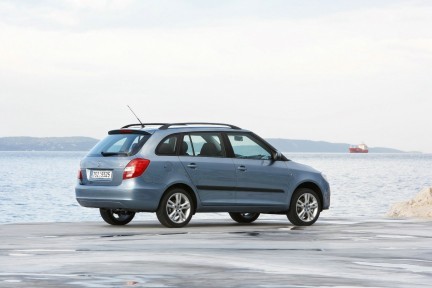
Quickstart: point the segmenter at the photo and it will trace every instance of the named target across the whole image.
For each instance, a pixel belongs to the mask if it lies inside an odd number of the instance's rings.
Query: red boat
[[[358,145],[349,147],[349,152],[352,153],[366,153],[370,152],[368,150],[368,146],[365,144],[362,144]]]

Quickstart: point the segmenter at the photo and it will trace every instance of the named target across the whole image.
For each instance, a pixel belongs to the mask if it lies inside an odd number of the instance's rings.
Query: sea
[[[293,153],[285,152],[284,155],[291,160],[314,167],[324,173],[331,185],[331,208],[322,212],[321,217],[336,218],[358,218],[370,220],[384,217],[392,204],[412,198],[425,187],[432,187],[432,154],[411,154],[407,153],[391,154],[358,154],[340,153],[336,154],[320,153]],[[80,160],[85,156],[87,152],[43,152],[30,151],[26,152],[0,152],[0,224],[13,223],[42,222],[64,222],[101,221],[98,210],[79,206],[75,199],[74,187],[76,183]],[[230,218],[226,213],[201,213],[193,217],[200,219],[213,219]],[[138,213],[134,221],[152,220],[157,221],[154,213]],[[286,217],[282,215],[264,215],[270,219],[285,221]]]

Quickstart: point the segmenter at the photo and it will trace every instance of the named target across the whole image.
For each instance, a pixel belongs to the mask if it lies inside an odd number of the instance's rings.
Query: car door
[[[236,194],[236,201],[239,206],[266,206],[285,207],[287,203],[287,190],[289,181],[289,177],[286,165],[284,161],[276,161],[272,160],[272,150],[250,133],[227,133],[228,138],[234,153],[234,162],[236,170],[237,179]]]
[[[230,206],[235,205],[235,199],[236,173],[233,158],[226,158],[226,152],[222,138],[220,133],[203,132],[201,133],[192,133],[184,135],[179,154],[179,158],[196,188],[201,202],[205,206]]]

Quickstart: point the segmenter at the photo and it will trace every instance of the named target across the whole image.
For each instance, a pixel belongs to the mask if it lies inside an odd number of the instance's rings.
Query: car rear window
[[[112,134],[114,135],[109,135],[94,146],[89,153],[88,156],[93,156],[116,157],[125,157],[135,155],[142,147],[150,137],[152,135],[132,134]]]

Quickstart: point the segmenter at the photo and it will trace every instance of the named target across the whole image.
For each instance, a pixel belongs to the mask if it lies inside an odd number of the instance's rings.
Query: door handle
[[[191,163],[186,166],[192,169],[196,169],[197,167],[196,163]]]
[[[243,165],[241,165],[236,168],[240,171],[245,171],[248,169]]]

